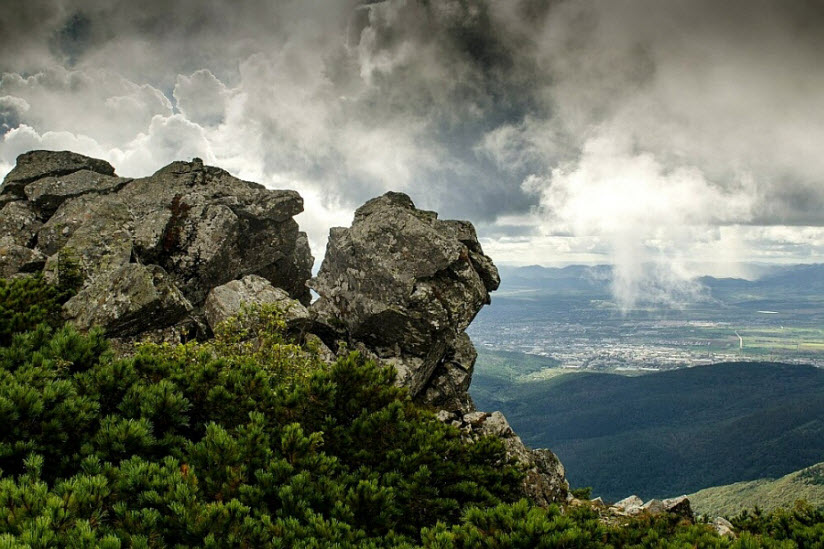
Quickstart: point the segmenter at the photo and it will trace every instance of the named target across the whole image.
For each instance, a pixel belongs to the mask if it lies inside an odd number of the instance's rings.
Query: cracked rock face
[[[274,287],[268,280],[256,275],[249,275],[239,280],[235,280],[211,290],[205,302],[204,313],[207,320],[213,331],[224,321],[241,313],[243,306],[266,305],[274,306],[280,312],[288,330],[293,331],[302,331],[310,326],[310,314],[306,307],[298,301],[290,298],[284,290]]]
[[[317,277],[309,284],[321,297],[312,307],[321,319],[326,318],[346,340],[397,367],[400,384],[408,388],[414,397],[449,408],[472,408],[466,389],[476,355],[464,331],[483,305],[490,303],[489,293],[499,287],[498,273],[490,259],[484,255],[471,223],[439,220],[436,213],[417,209],[407,195],[391,192],[368,202],[356,211],[351,228],[332,228],[325,258]]]
[[[83,282],[79,295],[65,306],[67,315],[81,328],[93,323],[103,326],[111,335],[134,336],[182,322],[205,326],[199,319],[207,296],[213,288],[250,274],[258,275],[308,306],[310,295],[306,285],[313,261],[306,236],[292,218],[303,210],[303,199],[294,191],[269,190],[259,184],[243,181],[218,168],[203,165],[202,161],[174,162],[148,177],[133,180],[117,177],[108,162],[69,152],[34,151],[21,155],[0,188],[0,235],[3,239],[0,268],[4,276],[40,271],[55,282],[60,275],[61,260],[72,260]]]

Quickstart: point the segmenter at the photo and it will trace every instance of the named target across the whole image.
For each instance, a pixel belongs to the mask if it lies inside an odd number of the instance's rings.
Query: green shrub
[[[131,358],[115,358],[100,330],[85,334],[58,325],[54,314],[64,294],[35,278],[0,283],[7,338],[0,349],[0,547],[411,547],[448,548],[691,547],[823,547],[824,515],[806,505],[769,515],[753,512],[733,519],[742,536],[737,541],[718,537],[707,524],[693,525],[674,516],[643,516],[607,526],[590,506],[541,509],[519,499],[522,473],[507,460],[501,440],[486,438],[474,443],[412,403],[405,391],[394,386],[395,373],[352,353],[327,366],[312,352],[286,340],[278,312],[268,309],[248,310],[219,330],[214,341],[176,346],[142,345]]]
[[[60,314],[62,304],[70,297],[71,293],[46,283],[41,275],[30,276],[11,279],[0,279],[0,345],[7,346],[15,334],[27,331],[42,323],[55,327],[61,323]]]
[[[129,359],[114,359],[100,331],[82,336],[69,327],[54,329],[44,325],[15,337],[0,353],[0,422],[9,427],[0,431],[0,534],[6,542],[45,546],[79,543],[154,546],[298,546],[317,539],[322,544],[392,546],[417,541],[422,527],[444,520],[455,522],[468,507],[486,507],[517,499],[521,474],[507,462],[501,441],[486,439],[476,444],[464,443],[459,432],[413,404],[405,391],[393,386],[394,372],[350,354],[328,367],[313,354],[283,340],[266,312],[253,335],[256,343],[223,332],[214,342],[172,346],[144,345]]]

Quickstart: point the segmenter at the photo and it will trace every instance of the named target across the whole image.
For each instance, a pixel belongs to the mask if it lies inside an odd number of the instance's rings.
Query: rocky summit
[[[313,342],[329,360],[352,349],[397,369],[397,384],[407,388],[412,398],[464,432],[469,440],[488,434],[503,439],[509,455],[526,468],[525,494],[542,505],[567,499],[568,486],[561,463],[549,450],[528,450],[501,414],[476,411],[468,391],[477,354],[465,330],[501,282],[492,260],[484,254],[471,222],[438,219],[437,213],[418,209],[407,195],[390,192],[357,208],[351,228],[333,228],[318,276],[310,279],[313,260],[306,235],[293,218],[303,210],[303,199],[294,191],[274,190],[233,177],[224,170],[204,165],[200,160],[174,162],[146,178],[119,178],[109,163],[70,152],[34,151],[21,155],[0,188],[0,277],[10,277],[42,272],[49,281],[74,287],[77,293],[64,305],[65,318],[83,330],[100,325],[109,336],[128,340],[147,339],[177,342],[190,338],[208,338],[221,322],[240,311],[243,304],[272,304],[282,311],[287,329],[296,337]],[[310,287],[320,296],[310,305]]]

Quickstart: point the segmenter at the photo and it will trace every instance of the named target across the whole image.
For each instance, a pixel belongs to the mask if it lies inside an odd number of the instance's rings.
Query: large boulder
[[[110,335],[120,337],[133,336],[175,324],[191,311],[192,306],[175,286],[167,273],[160,267],[129,263],[107,273],[85,287],[65,304],[66,316],[80,328],[86,330],[96,326],[104,326]]]
[[[312,259],[305,234],[300,231],[293,217],[303,211],[303,200],[296,191],[269,190],[258,184],[239,180],[223,170],[203,165],[199,158],[191,162],[175,162],[148,177],[131,182],[113,196],[127,203],[135,221],[135,253],[143,262],[160,264],[174,277],[179,287],[193,303],[202,304],[211,288],[250,274],[258,274],[288,292],[291,296],[308,305],[310,295],[305,283],[311,274]]]
[[[311,297],[307,285],[313,262],[307,239],[293,218],[304,209],[302,198],[294,191],[270,190],[258,184],[237,179],[221,169],[203,165],[199,158],[189,162],[174,162],[148,177],[133,180],[117,177],[109,163],[70,152],[34,151],[21,155],[0,189],[0,236],[3,240],[0,268],[3,277],[42,269],[50,281],[68,274],[80,281],[79,296],[66,305],[67,316],[83,328],[96,322],[113,335],[138,336],[151,327],[155,331],[181,321],[181,317],[200,319],[208,293],[214,288],[254,273],[307,306]],[[119,300],[137,299],[132,308],[108,302],[112,290]],[[193,324],[209,329],[198,319]],[[138,285],[132,289],[123,286],[132,283]],[[136,319],[143,313],[146,323]],[[106,304],[106,311],[96,310]]]
[[[338,329],[339,335],[356,348],[363,348],[397,368],[399,384],[408,388],[414,398],[442,407],[460,409],[472,408],[466,390],[476,355],[464,331],[483,305],[490,303],[489,293],[499,287],[498,273],[490,259],[484,255],[471,223],[439,220],[436,213],[417,209],[408,195],[391,192],[368,202],[356,211],[352,227],[331,229],[326,255],[318,275],[308,283],[321,297],[312,307],[318,317]]]
[[[235,280],[211,290],[205,302],[204,311],[206,319],[213,331],[223,322],[241,313],[244,306],[260,306],[267,305],[276,307],[288,329],[298,331],[306,329],[310,326],[310,314],[306,307],[298,301],[290,298],[284,290],[275,287],[267,280],[257,275],[249,275],[239,280]]]
[[[46,262],[45,256],[38,251],[17,244],[13,238],[7,236],[0,238],[0,278],[9,278],[19,274],[26,274],[35,273],[42,270]]]
[[[115,170],[108,162],[67,151],[57,151],[35,150],[18,156],[15,167],[7,175],[0,189],[0,194],[12,194],[23,197],[25,186],[29,183],[43,178],[65,176],[84,170],[104,175],[113,175]]]

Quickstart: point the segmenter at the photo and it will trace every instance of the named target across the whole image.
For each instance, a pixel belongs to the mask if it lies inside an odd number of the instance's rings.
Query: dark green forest
[[[824,370],[812,367],[771,363],[747,362],[696,367],[633,377],[596,373],[576,373],[528,383],[509,382],[506,372],[479,366],[473,378],[472,393],[479,408],[500,409],[528,445],[553,448],[565,465],[571,483],[595,487],[594,494],[614,501],[635,493],[645,498],[668,497],[707,487],[766,477],[778,477],[824,460]]]
[[[299,345],[285,337],[277,310],[252,308],[224,326],[211,341],[176,346],[143,344],[117,355],[100,330],[84,334],[60,323],[60,305],[71,291],[48,286],[41,278],[22,278],[0,283],[0,547],[428,547],[441,549],[471,547],[820,547],[824,542],[824,514],[805,505],[766,516],[756,512],[735,517],[739,539],[718,538],[709,526],[673,516],[643,516],[618,524],[605,524],[592,506],[538,508],[520,497],[522,472],[507,459],[501,441],[490,437],[472,443],[392,385],[395,372],[349,353],[326,365],[312,348]]]

